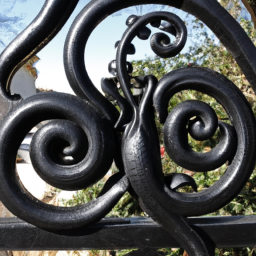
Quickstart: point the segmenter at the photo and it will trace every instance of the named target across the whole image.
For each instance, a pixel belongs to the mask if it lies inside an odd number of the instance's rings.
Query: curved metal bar
[[[107,78],[103,78],[101,81],[101,86],[104,93],[109,96],[113,97],[113,99],[115,99],[120,109],[120,115],[118,120],[114,127],[116,131],[120,131],[123,132],[126,124],[127,125],[132,119],[133,113],[133,111],[130,105],[125,98],[121,96],[117,89],[116,84],[112,78],[108,79]]]
[[[170,45],[170,40],[168,36],[166,34],[162,33],[157,33],[152,36],[150,42],[152,50],[159,56],[163,58],[167,58],[176,56],[183,48],[185,45],[187,38],[187,30],[185,25],[183,21],[177,16],[172,14],[173,15],[170,15],[169,25],[170,23],[174,27],[176,40],[172,43]],[[155,13],[151,14],[151,16],[157,16],[157,15],[156,11]]]
[[[125,169],[134,190],[139,196],[139,201],[144,211],[152,217],[156,222],[160,223],[167,232],[169,232],[188,253],[193,256],[205,255],[205,256],[209,255],[206,246],[202,240],[194,230],[190,228],[185,219],[175,214],[160,203],[155,194],[156,190],[155,187],[158,187],[158,189],[163,190],[164,186],[164,182],[161,165],[159,143],[154,119],[154,115],[151,110],[153,93],[157,83],[156,77],[150,76],[145,78],[147,83],[147,88],[139,108],[139,112],[135,119],[126,128],[123,140],[122,151],[124,159]]]
[[[183,3],[181,9],[194,15],[205,23],[215,34],[232,55],[241,69],[244,73],[247,79],[253,88],[254,92],[256,92],[256,49],[254,45],[251,40],[243,29],[235,20],[217,1],[192,0],[183,0]]]
[[[154,76],[145,77],[146,90],[139,105],[130,91],[130,78],[127,73],[126,54],[135,52],[131,49],[131,41],[136,36],[142,39],[147,39],[151,31],[145,27],[148,23],[158,28],[162,19],[173,24],[160,29],[176,35],[176,43],[169,45],[168,37],[161,35],[154,35],[151,40],[153,50],[162,57],[174,56],[184,47],[186,40],[186,27],[176,15],[164,12],[157,12],[140,17],[133,16],[127,21],[128,28],[118,46],[116,65],[118,79],[130,106],[119,94],[113,81],[103,80],[103,86],[107,92],[116,96],[122,109],[121,117],[113,105],[99,93],[89,78],[84,62],[84,53],[87,41],[94,28],[107,16],[123,8],[140,4],[164,4],[176,7],[195,15],[211,28],[231,53],[256,91],[256,49],[239,24],[214,0],[139,0],[93,0],[83,9],[74,22],[69,32],[64,48],[64,62],[66,74],[72,88],[81,99],[63,94],[52,93],[34,96],[18,104],[3,121],[0,130],[0,198],[10,211],[27,221],[42,228],[55,230],[74,229],[95,222],[105,215],[128,189],[130,182],[143,209],[177,239],[190,255],[210,255],[202,239],[187,223],[183,216],[204,214],[217,210],[233,199],[247,181],[255,163],[254,156],[256,152],[256,128],[255,119],[248,103],[240,91],[228,80],[215,72],[204,69],[195,68],[176,70],[166,75],[158,82]],[[57,187],[69,190],[85,188],[102,178],[111,165],[113,158],[117,160],[120,173],[110,179],[97,199],[84,205],[67,209],[59,207],[50,206],[38,201],[21,188],[15,176],[15,160],[18,147],[28,131],[39,122],[48,119],[65,119],[51,121],[36,133],[31,144],[31,157],[34,168],[45,181]],[[41,49],[59,30],[70,16],[78,1],[58,0],[48,0],[40,13],[27,29],[16,38],[0,57],[0,91],[7,100],[18,100],[17,96],[11,97],[7,92],[13,74],[29,57]],[[210,188],[198,193],[182,194],[175,190],[183,184],[191,184],[197,190],[193,178],[180,174],[167,177],[163,176],[159,151],[159,144],[152,106],[153,101],[161,121],[165,123],[165,141],[167,152],[179,165],[198,171],[207,171],[219,167],[227,160],[231,162],[225,174]],[[167,108],[169,99],[177,92],[186,89],[195,89],[214,97],[223,105],[231,120],[232,126],[218,121],[211,108],[195,101],[179,104],[168,117]],[[218,125],[222,134],[221,142],[212,152],[202,155],[196,154],[188,148],[187,133],[196,139],[202,140],[207,139],[213,135]],[[122,162],[120,154],[120,137],[113,129],[115,124],[120,131],[125,128],[122,138]],[[113,61],[110,66],[110,71],[115,72],[115,65]],[[197,119],[189,120],[195,114]],[[123,168],[129,178],[124,176]],[[73,159],[66,159],[67,155]]]
[[[117,120],[118,120],[119,114],[116,108],[99,92],[93,84],[88,75],[85,67],[84,58],[85,46],[90,35],[90,34],[94,29],[96,25],[92,26],[91,18],[92,18],[86,10],[90,9],[92,2],[90,2],[77,17],[71,27],[69,32],[65,43],[64,54],[64,64],[66,75],[71,87],[76,94],[80,97],[88,100],[97,106],[106,116],[111,122],[114,126]],[[93,20],[96,18],[94,16]]]
[[[0,56],[0,94],[4,97],[9,100],[19,100],[20,96],[16,95],[12,96],[11,97],[9,89],[11,82],[13,76],[20,67],[30,58],[38,52],[50,42],[53,37],[57,34],[66,22],[72,13],[76,6],[79,0],[47,0],[44,5],[41,11],[28,27],[11,42],[3,52]]]
[[[226,123],[218,121],[217,116],[212,108],[205,103],[200,101],[190,100],[181,103],[174,108],[168,116],[164,126],[164,137],[165,149],[172,160],[182,167],[195,172],[205,172],[217,169],[218,168],[227,162],[227,160],[231,161],[236,153],[237,145],[237,137],[234,127]],[[192,150],[188,142],[188,132],[195,140],[203,141],[211,138],[219,127],[221,135],[219,143],[209,152],[205,153],[198,153]],[[190,121],[190,118],[197,116],[195,120]],[[189,80],[185,74],[184,80]],[[200,90],[199,85],[196,90]],[[161,104],[157,98],[159,106]],[[170,87],[174,84],[170,83]],[[188,83],[194,83],[189,81]]]
[[[9,210],[22,219],[35,225],[45,229],[72,229],[95,222],[104,217],[113,207],[127,190],[129,183],[125,176],[121,179],[102,196],[84,205],[70,208],[47,205],[37,200],[23,191],[15,177],[15,162],[17,151],[21,142],[29,130],[38,123],[44,120],[51,119],[64,119],[72,121],[67,123],[65,120],[57,121],[53,121],[47,125],[45,129],[39,130],[34,142],[32,139],[31,156],[32,164],[39,175],[47,182],[61,188],[72,190],[84,188],[94,183],[103,177],[112,163],[114,151],[113,132],[108,120],[104,120],[103,116],[91,104],[71,95],[56,93],[48,93],[33,96],[23,101],[12,110],[2,123],[0,132],[1,136],[0,150],[1,154],[0,169],[0,182],[1,200]],[[76,164],[70,165],[62,165],[55,163],[53,158],[48,155],[51,148],[50,142],[58,141],[58,139],[65,142],[80,133],[79,126],[87,136],[88,142],[88,151],[83,160]],[[71,145],[71,147],[79,149],[79,145]],[[52,132],[45,134],[45,130],[50,129]],[[63,127],[69,126],[69,130],[65,129],[63,134]],[[73,152],[75,156],[80,152]],[[70,151],[70,148],[65,148],[66,151]]]
[[[242,28],[226,10],[215,0],[208,1],[202,0],[139,0],[139,4],[137,0],[94,0],[89,3],[81,12],[75,20],[71,28],[65,45],[64,56],[64,63],[67,76],[71,86],[76,93],[81,97],[94,100],[101,105],[101,109],[105,109],[111,116],[112,109],[106,101],[98,93],[88,76],[84,62],[84,53],[86,45],[91,33],[100,22],[108,16],[121,9],[140,4],[160,4],[172,6],[183,10],[194,15],[204,22],[218,37],[235,59],[256,92],[256,51],[255,47]]]
[[[129,87],[129,78],[126,69],[126,55],[127,49],[131,43],[142,27],[145,27],[148,23],[152,23],[161,20],[165,20],[169,22],[174,23],[175,28],[177,28],[177,39],[175,43],[169,46],[165,45],[161,45],[162,38],[159,33],[152,36],[151,41],[151,46],[154,51],[158,54],[165,56],[173,56],[182,50],[185,44],[187,37],[187,31],[185,26],[181,20],[175,14],[166,12],[153,12],[155,13],[150,13],[143,16],[134,23],[131,27],[127,29],[118,47],[117,54],[117,59],[116,61],[118,78],[123,91],[126,97],[134,108],[134,111],[136,111],[136,104],[133,97]]]
[[[218,73],[208,69],[202,68],[183,68],[171,72],[165,76],[159,81],[159,85],[154,93],[154,105],[161,119],[165,120],[167,113],[168,100],[178,91],[189,89],[200,91],[214,97],[225,109],[236,131],[237,137],[237,142],[236,153],[231,163],[224,174],[219,181],[209,188],[201,192],[189,194],[174,193],[168,189],[165,194],[155,191],[154,195],[158,195],[158,200],[170,210],[178,214],[186,216],[207,214],[221,208],[235,197],[245,184],[253,170],[255,162],[254,153],[256,149],[255,119],[251,109],[246,99],[239,89],[230,81]],[[167,123],[166,132],[169,130],[171,123]],[[197,162],[199,168],[203,169],[201,162]],[[172,154],[182,153],[182,149],[181,151],[172,152]],[[180,113],[176,112],[177,121]],[[184,161],[189,160],[184,156]],[[170,143],[168,139],[164,142]],[[164,196],[169,194],[164,200]],[[217,153],[222,155],[222,152]],[[159,187],[154,187],[158,190]],[[229,140],[228,143],[233,142]]]

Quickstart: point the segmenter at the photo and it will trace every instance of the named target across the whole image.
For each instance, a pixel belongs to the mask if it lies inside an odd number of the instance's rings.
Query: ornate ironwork
[[[140,17],[133,15],[127,21],[128,27],[120,41],[116,43],[117,51],[116,59],[109,64],[109,71],[117,77],[110,79],[102,79],[102,86],[107,98],[97,91],[87,73],[84,61],[84,52],[87,41],[95,27],[105,18],[120,9],[139,4],[155,4],[172,5],[198,17],[217,35],[233,56],[256,92],[256,52],[255,47],[240,26],[215,0],[208,1],[202,0],[92,0],[80,13],[71,27],[65,44],[64,55],[65,71],[70,84],[77,96],[60,93],[50,93],[36,95],[22,101],[18,95],[11,96],[9,90],[11,80],[14,73],[27,59],[45,46],[57,33],[65,23],[76,6],[79,0],[47,0],[43,8],[36,18],[6,49],[0,57],[0,91],[3,97],[17,105],[7,115],[0,126],[0,199],[8,209],[20,218],[40,228],[56,232],[74,230],[97,222],[108,213],[128,189],[136,197],[144,211],[173,236],[189,255],[213,255],[214,251],[205,238],[188,224],[186,217],[210,213],[224,206],[234,198],[246,183],[254,167],[255,162],[256,130],[255,119],[247,100],[235,85],[225,77],[211,70],[204,68],[184,68],[170,72],[159,81],[153,76],[135,77],[141,93],[134,96],[130,89],[132,66],[126,60],[126,56],[135,52],[132,40],[137,36],[141,39],[149,38],[151,31],[145,25],[149,25],[174,35],[176,39],[175,43],[170,43],[169,37],[162,33],[155,33],[151,38],[151,48],[158,56],[166,58],[177,55],[184,47],[187,37],[186,27],[180,18],[173,13],[163,12],[150,13]],[[44,120],[51,120],[34,135],[30,148],[30,153],[33,166],[38,175],[48,183],[58,188],[66,190],[74,190],[86,188],[101,179],[109,169],[113,159],[119,169],[118,173],[109,178],[97,199],[81,206],[67,208],[47,205],[37,200],[21,187],[16,177],[15,162],[17,151],[23,139],[33,126]],[[154,117],[154,108],[164,126],[164,142],[168,154],[180,166],[198,172],[207,172],[219,167],[228,161],[228,167],[224,175],[211,187],[204,191],[187,194],[177,192],[176,189],[183,184],[191,184],[196,191],[196,184],[192,178],[184,174],[175,174],[165,177],[162,172],[159,144]],[[187,101],[177,105],[168,115],[167,108],[170,98],[176,93],[185,89],[193,89],[212,96],[224,107],[231,121],[231,125],[219,121],[213,109],[205,103],[198,101]],[[195,140],[205,140],[211,138],[219,126],[221,137],[219,144],[210,152],[202,154],[192,151],[188,144],[188,132]],[[107,99],[115,99],[121,110],[121,114]],[[117,82],[121,87],[125,98],[118,93]],[[72,156],[72,160],[67,160],[65,156]],[[161,21],[167,21],[163,27]],[[198,117],[191,121],[194,116]]]

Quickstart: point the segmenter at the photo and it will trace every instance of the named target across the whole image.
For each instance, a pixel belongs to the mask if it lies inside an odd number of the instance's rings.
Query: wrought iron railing
[[[245,97],[233,83],[219,73],[205,68],[185,68],[172,71],[158,81],[153,75],[131,78],[132,65],[126,61],[126,56],[135,51],[132,41],[136,36],[141,39],[148,39],[151,32],[147,24],[176,36],[176,41],[171,44],[168,36],[160,32],[151,37],[151,48],[160,57],[173,57],[181,51],[187,39],[187,30],[181,19],[171,12],[153,12],[140,17],[133,15],[127,19],[127,29],[118,43],[116,59],[110,63],[109,70],[116,78],[102,79],[102,87],[107,99],[96,90],[87,73],[84,60],[84,53],[87,41],[95,27],[105,18],[120,9],[139,4],[160,4],[174,6],[194,15],[204,22],[216,35],[233,56],[253,88],[256,90],[256,48],[241,27],[216,0],[92,0],[81,12],[72,24],[65,44],[64,55],[65,71],[70,84],[77,96],[60,93],[39,94],[21,101],[19,96],[10,94],[9,90],[12,76],[22,64],[46,45],[60,30],[76,7],[78,0],[47,0],[35,20],[5,49],[0,58],[0,94],[15,105],[2,122],[0,129],[0,199],[9,210],[20,219],[2,220],[0,227],[0,249],[37,249],[140,248],[182,247],[191,255],[214,255],[215,246],[254,246],[255,234],[248,230],[248,226],[255,227],[255,217],[205,218],[188,219],[187,217],[208,214],[226,205],[238,194],[249,178],[255,164],[256,128],[254,115]],[[120,171],[109,179],[97,199],[83,205],[69,208],[48,205],[36,199],[23,189],[16,177],[15,166],[17,150],[26,135],[36,124],[45,120],[51,120],[34,135],[30,147],[31,160],[36,173],[50,185],[65,190],[84,189],[100,180],[107,173],[113,160]],[[164,140],[167,153],[179,166],[198,172],[208,172],[229,162],[226,172],[214,185],[204,191],[185,194],[175,190],[186,183],[196,187],[193,178],[183,174],[174,174],[165,178],[162,172],[159,143],[154,118],[154,109],[164,125]],[[176,106],[168,115],[167,108],[170,99],[175,93],[185,89],[193,89],[214,97],[228,113],[231,125],[219,121],[213,109],[205,103],[198,101],[187,101]],[[127,190],[136,197],[142,208],[155,222],[148,219],[112,219],[104,218]],[[208,153],[196,153],[189,147],[187,138],[188,132],[194,139],[203,140],[212,137],[219,126],[221,133],[220,143]],[[131,94],[130,78],[137,80],[136,95]],[[116,100],[121,110],[120,114],[107,98]],[[125,97],[121,96],[117,87],[118,83]],[[168,21],[164,27],[161,21]],[[65,156],[73,156],[68,161]],[[243,230],[242,237],[239,230]]]

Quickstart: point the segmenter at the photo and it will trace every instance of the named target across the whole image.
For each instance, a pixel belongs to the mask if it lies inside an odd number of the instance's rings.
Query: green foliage
[[[96,198],[102,189],[104,185],[104,181],[102,180],[100,181],[91,187],[90,187],[86,189],[77,191],[75,195],[73,195],[73,198],[67,201],[64,200],[62,203],[67,207],[70,207],[78,205],[83,204],[92,200]]]
[[[144,216],[144,213],[140,207],[137,201],[127,192],[123,196],[107,216],[108,217],[123,217],[140,216]],[[104,179],[101,180],[95,184],[93,186],[86,189],[77,191],[73,196],[73,198],[69,200],[63,200],[62,202],[64,206],[69,207],[80,205],[95,199],[99,194],[103,187],[107,178],[105,175]],[[118,170],[115,165],[114,162],[111,168],[113,174],[117,172],[118,172]]]
[[[167,256],[178,256],[183,255],[184,251],[183,249],[179,248],[172,248],[174,249],[170,248],[166,248],[164,249],[163,249],[158,250],[162,252]]]
[[[138,203],[128,192],[124,194],[124,195],[115,206],[107,216],[108,217],[124,217],[141,216],[145,216],[144,212],[143,212]]]

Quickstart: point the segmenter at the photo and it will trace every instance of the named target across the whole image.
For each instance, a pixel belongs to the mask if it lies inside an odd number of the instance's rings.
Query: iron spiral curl
[[[256,127],[254,117],[246,99],[233,83],[214,71],[200,68],[186,68],[170,72],[159,81],[154,76],[147,76],[142,82],[145,86],[145,92],[140,104],[136,103],[130,89],[129,77],[127,70],[126,55],[133,52],[131,42],[136,35],[141,39],[148,39],[150,32],[145,25],[149,24],[176,36],[176,41],[170,45],[169,37],[161,33],[154,34],[151,40],[152,50],[161,57],[171,57],[179,53],[185,45],[187,34],[185,25],[176,15],[165,12],[156,12],[140,17],[133,17],[127,22],[128,28],[118,44],[116,60],[109,67],[117,77],[126,98],[121,98],[112,80],[106,79],[102,81],[107,91],[113,94],[119,101],[122,111],[120,116],[115,107],[99,93],[88,76],[84,62],[84,52],[89,37],[94,29],[104,18],[121,9],[138,4],[137,0],[93,0],[82,10],[73,23],[66,40],[64,52],[64,64],[67,77],[70,85],[78,97],[57,93],[52,93],[33,96],[17,104],[1,123],[0,132],[0,198],[9,210],[22,219],[44,229],[56,230],[73,229],[90,224],[104,217],[127,190],[130,182],[143,209],[169,232],[191,256],[208,255],[214,254],[206,246],[201,237],[188,225],[185,217],[209,213],[225,205],[240,191],[252,172],[255,163]],[[81,206],[69,208],[55,207],[39,202],[20,187],[15,175],[15,159],[19,145],[27,133],[34,125],[43,120],[52,120],[37,132],[31,145],[31,156],[35,170],[45,181],[57,187],[69,190],[84,188],[99,180],[106,172],[114,158],[120,171],[114,178],[110,179],[97,199]],[[18,97],[10,97],[8,90],[12,76],[21,64],[45,46],[58,32],[70,16],[78,1],[62,0],[47,0],[41,12],[31,24],[3,53],[0,58],[0,92],[3,97],[11,101],[17,101]],[[176,7],[196,16],[206,24],[220,39],[234,57],[252,86],[256,91],[256,52],[255,47],[242,29],[230,15],[214,0],[140,0],[139,4],[161,4]],[[165,142],[168,154],[180,165],[195,171],[208,171],[216,168],[228,160],[229,165],[225,174],[210,188],[199,193],[184,194],[176,192],[173,185],[180,182],[179,176],[163,177],[159,148],[159,144],[152,105],[159,115],[161,122],[165,122]],[[198,90],[215,98],[225,109],[231,121],[232,125],[219,122],[211,108],[198,101],[185,102],[179,105],[168,115],[167,110],[168,102],[175,93],[187,89]],[[204,156],[191,151],[187,143],[188,132],[196,139],[204,140],[212,136],[219,125],[223,139],[216,148]],[[167,20],[171,26],[161,27],[161,20]],[[185,182],[192,182],[183,175],[181,179]],[[198,116],[194,121],[189,121],[191,116]],[[66,156],[73,157],[69,161]],[[128,64],[128,70],[132,70]]]
[[[163,12],[156,12],[150,13],[141,17],[135,16],[137,15],[132,15],[128,18],[126,23],[129,27],[133,26],[133,29],[132,29],[140,39],[144,40],[148,39],[151,33],[150,29],[145,26],[149,24],[153,27],[157,28],[171,34],[175,36],[176,39],[172,44],[169,37],[164,33],[156,33],[151,37],[150,41],[150,45],[155,54],[163,58],[173,57],[177,55],[181,51],[185,45],[187,38],[187,30],[185,25],[183,21],[176,15],[172,13],[161,11]],[[163,27],[161,20],[165,20],[166,22]],[[133,25],[136,23],[136,29]]]
[[[89,103],[71,95],[56,93],[49,93],[42,95],[35,95],[23,101],[13,109],[1,124],[1,158],[7,161],[1,161],[1,200],[11,212],[28,222],[45,229],[54,230],[74,229],[97,221],[104,217],[114,206],[126,191],[129,185],[127,178],[120,176],[117,180],[103,195],[92,201],[80,206],[68,208],[44,204],[23,191],[16,178],[15,163],[17,151],[22,140],[32,127],[44,120],[61,119],[51,121],[46,125],[39,129],[32,141],[31,149],[31,158],[34,168],[41,178],[56,187],[67,190],[75,190],[85,188],[101,179],[109,169],[114,157],[114,135],[109,123],[96,108]],[[75,162],[68,165],[60,161],[66,161],[62,159],[62,154],[72,156]],[[81,155],[80,147],[89,149]],[[60,157],[57,162],[55,156]],[[69,141],[70,146],[66,147]],[[54,149],[54,155],[51,154]]]
[[[171,158],[176,162],[185,168],[195,171],[204,172],[216,169],[229,160],[229,165],[224,175],[211,187],[201,192],[189,194],[174,193],[166,189],[170,202],[169,206],[165,200],[166,207],[183,216],[192,216],[206,214],[215,211],[223,206],[233,199],[246,183],[254,167],[254,159],[252,155],[248,153],[248,149],[253,152],[255,149],[254,141],[250,140],[255,138],[254,130],[255,122],[253,113],[246,99],[237,87],[230,81],[218,73],[208,69],[202,68],[185,68],[170,72],[161,79],[155,92],[153,98],[155,108],[160,118],[161,122],[165,122],[164,133],[164,139],[167,151]],[[231,120],[232,126],[226,123],[218,122],[210,107],[201,102],[195,101],[189,101],[179,104],[168,116],[167,109],[169,99],[177,92],[188,89],[196,90],[209,95],[217,100],[223,107]],[[218,125],[220,127],[221,137],[219,144],[208,153],[197,153],[188,148],[187,139],[188,132],[197,139],[206,139],[215,132]],[[199,117],[191,124],[189,124],[189,118],[191,115]],[[204,130],[212,129],[208,135],[200,137],[200,134],[204,135]]]
[[[236,152],[237,145],[237,141],[235,129],[230,125],[224,122],[218,121],[217,116],[212,108],[208,105],[200,101],[191,100],[181,103],[176,107],[172,111],[168,116],[164,128],[164,142],[166,150],[172,160],[182,167],[195,172],[205,172],[217,169],[226,162],[232,160]],[[191,147],[188,142],[188,132],[194,140],[203,141],[211,138],[219,126],[221,135],[219,143],[209,152],[205,153],[197,153],[191,149]],[[195,116],[198,117],[192,121],[189,119]],[[186,127],[188,124],[188,130]]]

